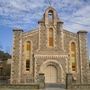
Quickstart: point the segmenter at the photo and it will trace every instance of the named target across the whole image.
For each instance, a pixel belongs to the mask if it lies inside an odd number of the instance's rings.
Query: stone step
[[[53,87],[56,88],[54,87],[59,88],[65,88],[65,85],[64,84],[52,83],[47,83],[46,82],[45,87],[51,87],[51,88]]]

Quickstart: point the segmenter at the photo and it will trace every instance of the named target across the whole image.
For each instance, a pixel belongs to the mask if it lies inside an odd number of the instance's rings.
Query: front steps
[[[55,83],[46,83],[45,86],[47,88],[65,88],[65,84]]]

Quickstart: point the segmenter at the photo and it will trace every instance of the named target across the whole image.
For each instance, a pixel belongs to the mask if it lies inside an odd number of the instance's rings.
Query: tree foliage
[[[0,51],[0,59],[3,61],[8,59],[12,57],[11,56],[9,53],[6,53],[2,51]]]
[[[0,65],[0,76],[10,76],[11,66],[10,64],[7,64],[7,60],[12,57],[11,56],[9,53],[6,53],[2,51],[0,51],[0,62],[1,60]]]

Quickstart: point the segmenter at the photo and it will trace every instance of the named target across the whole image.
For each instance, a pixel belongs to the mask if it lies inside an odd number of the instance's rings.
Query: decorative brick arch
[[[24,45],[23,49],[24,53],[23,51],[24,60],[22,61],[23,65],[22,68],[23,66],[23,73],[26,73],[26,60],[29,59],[30,61],[30,69],[29,73],[31,73],[32,69],[31,71],[32,68],[31,67],[32,62],[31,64],[32,60],[33,48],[33,44],[32,40],[28,39],[26,39],[23,44]],[[26,50],[27,46],[27,42],[30,42],[31,46],[31,49],[30,54],[29,51]],[[31,56],[26,55],[29,54]],[[28,58],[27,59],[27,57],[28,57]]]
[[[69,67],[70,65],[70,72],[74,75],[72,76],[76,79],[77,78],[78,68],[77,54],[77,42],[75,40],[71,40],[69,43],[69,52],[70,58],[69,65],[70,63]],[[72,59],[71,52],[72,54],[71,48],[71,44],[74,43],[75,45],[75,54],[76,52],[75,56],[75,60],[76,66],[75,65],[76,69],[75,71],[71,70],[73,69],[72,66],[71,57]]]
[[[58,74],[57,75],[57,82],[62,83],[63,82],[62,77],[63,79],[63,72],[64,72],[62,67],[60,63],[58,61],[54,60],[46,60],[45,63],[44,61],[42,65],[41,65],[39,73],[44,73],[45,68],[50,65],[54,66],[57,70]]]
[[[48,24],[48,13],[51,12],[52,12],[53,16],[53,20],[54,26],[56,24],[59,18],[58,17],[57,13],[55,9],[51,7],[50,7],[46,9],[45,14],[45,24]]]

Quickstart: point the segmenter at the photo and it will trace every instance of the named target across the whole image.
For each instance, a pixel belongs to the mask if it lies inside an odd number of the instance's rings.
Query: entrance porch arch
[[[59,62],[55,60],[47,60],[41,65],[40,69],[40,73],[44,73],[45,75],[45,83],[56,83],[61,82],[62,76],[62,68],[60,63],[59,65]]]

